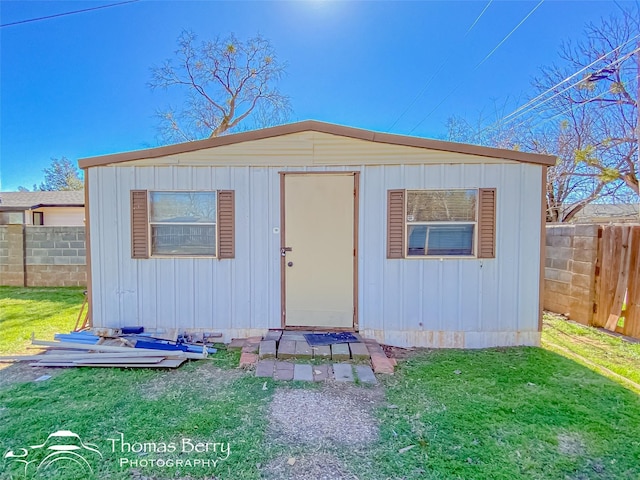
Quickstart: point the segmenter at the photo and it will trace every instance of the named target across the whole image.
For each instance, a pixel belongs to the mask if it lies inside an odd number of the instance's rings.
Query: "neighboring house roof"
[[[575,215],[574,220],[577,222],[587,222],[601,220],[636,220],[640,219],[640,204],[588,204],[579,212]]]
[[[0,192],[0,211],[7,211],[11,210],[16,211],[27,210],[44,207],[84,207],[84,191],[37,191],[35,192]]]
[[[151,158],[155,158],[195,151],[215,147],[263,139],[309,131],[319,132],[374,142],[481,156],[550,166],[555,164],[557,157],[530,153],[465,144],[408,136],[377,132],[311,120],[228,135],[202,140],[177,144],[155,148],[82,159],[78,162],[81,169]]]

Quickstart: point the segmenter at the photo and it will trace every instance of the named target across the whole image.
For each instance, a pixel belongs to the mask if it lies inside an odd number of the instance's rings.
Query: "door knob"
[[[293,262],[289,262],[287,263],[288,267],[292,267],[293,266]]]

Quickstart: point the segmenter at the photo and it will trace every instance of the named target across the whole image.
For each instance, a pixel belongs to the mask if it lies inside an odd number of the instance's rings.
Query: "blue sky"
[[[50,159],[65,156],[73,161],[84,157],[157,146],[156,110],[176,102],[177,92],[149,90],[150,68],[171,57],[181,30],[192,29],[202,40],[234,32],[242,40],[259,33],[271,40],[280,59],[288,62],[287,74],[279,86],[291,99],[293,110],[291,121],[313,119],[387,132],[444,61],[442,69],[390,132],[437,138],[444,136],[446,119],[453,114],[475,118],[482,112],[490,115],[496,105],[508,100],[513,110],[531,94],[530,82],[540,66],[555,62],[561,40],[580,37],[584,24],[618,10],[614,2],[546,0],[485,63],[474,68],[540,1],[493,1],[470,33],[465,33],[489,1],[359,2],[334,2],[315,0],[292,2],[265,2],[159,1],[143,0],[130,4],[0,28],[0,188],[5,191],[39,182]],[[103,1],[0,1],[1,24],[113,3],[119,0]]]

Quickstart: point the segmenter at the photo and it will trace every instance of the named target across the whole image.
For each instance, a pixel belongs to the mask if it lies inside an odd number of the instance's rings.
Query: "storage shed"
[[[225,339],[263,335],[268,329],[351,330],[390,345],[469,348],[540,344],[545,174],[555,157],[375,132],[314,121],[302,122],[176,145],[84,159],[78,163],[85,171],[91,306],[93,326],[116,327],[126,325],[221,332]]]

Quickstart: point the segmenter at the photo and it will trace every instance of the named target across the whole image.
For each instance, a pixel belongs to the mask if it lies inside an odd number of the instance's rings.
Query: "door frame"
[[[358,332],[359,317],[358,294],[358,267],[359,247],[358,243],[359,233],[359,185],[360,171],[279,171],[280,181],[280,250],[278,253],[280,257],[281,275],[281,328],[289,330],[354,331]],[[354,247],[353,264],[353,303],[354,310],[352,327],[335,327],[331,328],[323,327],[295,326],[286,326],[286,257],[281,255],[282,249],[286,247],[285,241],[286,237],[285,210],[285,175],[327,175],[352,175],[354,179],[354,214],[353,243]]]

